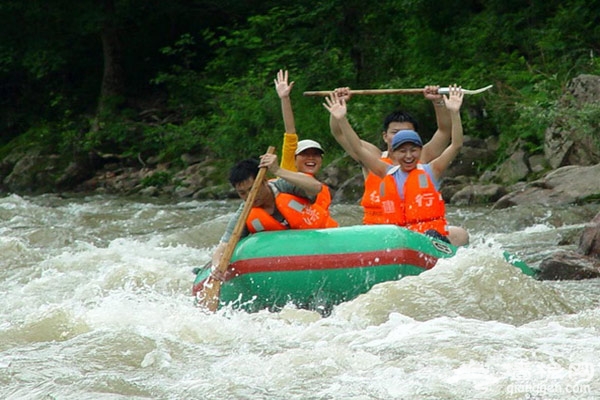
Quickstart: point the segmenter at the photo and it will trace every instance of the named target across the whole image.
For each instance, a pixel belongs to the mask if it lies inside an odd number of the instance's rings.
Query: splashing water
[[[503,260],[502,250],[512,251],[534,267],[569,237],[574,237],[598,210],[597,206],[555,209],[528,207],[501,210],[473,209],[451,210],[450,219],[469,228],[473,244],[418,276],[381,284],[354,300],[335,307],[330,317],[288,306],[280,313],[259,312],[252,314],[225,309],[206,315],[191,304],[192,269],[207,262],[238,202],[164,202],[95,196],[69,199],[52,196],[25,198],[13,195],[0,199],[0,270],[3,304],[0,322],[0,397],[8,399],[427,399],[560,399],[592,399],[600,397],[600,307],[600,282],[593,280],[574,282],[540,282],[526,276]],[[334,217],[349,224],[360,221],[360,210],[354,205],[335,205]]]

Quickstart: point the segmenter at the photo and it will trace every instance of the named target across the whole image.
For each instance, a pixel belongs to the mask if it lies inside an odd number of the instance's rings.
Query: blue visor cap
[[[400,146],[405,143],[412,143],[419,146],[419,147],[423,147],[423,143],[418,133],[412,130],[399,130],[394,136],[392,140],[392,150],[396,150]]]

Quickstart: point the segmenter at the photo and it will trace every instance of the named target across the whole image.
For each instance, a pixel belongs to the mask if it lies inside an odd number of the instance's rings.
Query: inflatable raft
[[[332,306],[355,298],[380,282],[400,279],[405,276],[416,275],[435,266],[438,259],[452,257],[456,251],[456,247],[422,234],[393,225],[360,225],[330,229],[272,231],[251,235],[241,240],[235,248],[225,280],[222,284],[220,294],[220,304],[252,312],[262,309],[277,311],[290,302],[300,308],[312,309],[327,314]],[[210,273],[209,267],[198,271],[193,287],[193,294],[197,297]],[[529,276],[535,272],[515,256],[505,253],[506,260]]]

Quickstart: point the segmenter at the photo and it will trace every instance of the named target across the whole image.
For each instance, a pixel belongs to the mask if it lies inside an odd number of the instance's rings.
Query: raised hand
[[[344,99],[346,103],[350,100],[351,96],[351,91],[349,87],[342,87],[334,89],[334,91],[339,99]]]
[[[275,87],[279,97],[289,97],[291,91],[293,87],[294,83],[293,81],[288,84],[288,71],[279,70],[277,77],[274,81]]]
[[[460,109],[462,104],[463,98],[464,93],[461,86],[453,85],[449,86],[449,92],[448,96],[443,96],[444,101],[446,108],[450,111],[458,112]]]
[[[437,101],[435,102],[443,101],[442,96],[442,95],[438,93],[439,87],[440,89],[439,85],[429,85],[424,87],[423,93],[425,98],[431,101]]]
[[[339,97],[335,91],[331,92],[329,96],[325,98],[326,102],[322,104],[331,114],[335,119],[343,119],[347,113],[347,109],[346,102],[344,97]]]

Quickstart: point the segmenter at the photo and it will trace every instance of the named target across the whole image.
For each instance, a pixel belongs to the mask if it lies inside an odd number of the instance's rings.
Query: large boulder
[[[525,179],[531,173],[527,160],[527,153],[521,149],[516,149],[509,158],[502,163],[496,170],[494,174],[497,181],[507,184],[511,184]]]
[[[561,251],[554,254],[550,257],[542,261],[539,267],[539,271],[535,278],[541,280],[574,280],[591,279],[600,277],[600,261],[574,252]]]
[[[561,251],[557,252],[550,257],[541,262],[537,278],[543,280],[577,280],[595,278],[600,277],[600,214],[599,212],[586,227],[582,233],[577,251]]]
[[[586,256],[593,257],[600,260],[600,213],[598,213],[591,222],[587,225],[582,234],[579,245],[578,252]]]
[[[449,203],[456,205],[489,204],[498,200],[507,193],[506,189],[504,186],[497,184],[472,184],[465,186],[454,194],[451,198]]]
[[[56,191],[57,186],[66,178],[64,172],[64,162],[60,156],[56,154],[43,154],[41,150],[37,148],[23,149],[17,148],[2,161],[0,168],[2,172],[1,181],[1,188],[5,191],[26,194],[38,194],[52,192]]]
[[[566,166],[553,171],[541,179],[528,184],[523,183],[517,187],[518,189],[502,197],[494,204],[494,208],[505,208],[516,205],[533,203],[550,205],[565,204],[569,204],[577,202],[584,202],[589,199],[600,199],[600,163],[592,166]]]
[[[598,141],[598,120],[585,118],[587,111],[591,111],[600,107],[600,76],[592,75],[580,75],[572,80],[568,85],[565,93],[559,101],[556,120],[545,132],[544,152],[546,158],[554,169],[567,165],[592,165],[600,162],[600,145]],[[576,114],[581,112],[581,118]]]

